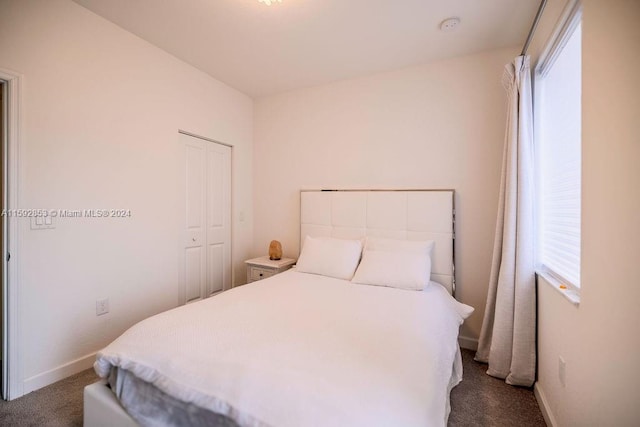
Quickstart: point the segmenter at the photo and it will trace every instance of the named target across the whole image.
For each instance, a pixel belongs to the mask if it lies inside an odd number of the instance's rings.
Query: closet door
[[[199,300],[231,287],[231,231],[230,222],[231,148],[195,137],[179,134],[184,151],[185,205],[183,240],[181,245],[180,292],[180,303],[187,303]]]
[[[205,294],[207,296],[230,288],[231,282],[231,255],[230,244],[231,236],[230,217],[231,151],[230,147],[219,144],[208,142],[207,147],[206,169],[207,181],[206,216],[206,229],[207,237],[206,242],[207,268]]]

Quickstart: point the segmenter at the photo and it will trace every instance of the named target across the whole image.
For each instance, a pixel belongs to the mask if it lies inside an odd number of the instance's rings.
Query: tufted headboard
[[[317,237],[330,237],[354,239],[368,236],[412,240],[435,240],[435,245],[432,255],[432,267],[431,280],[441,283],[453,294],[455,293],[454,247],[455,229],[454,190],[301,190],[301,221],[300,244],[301,249],[306,236]]]

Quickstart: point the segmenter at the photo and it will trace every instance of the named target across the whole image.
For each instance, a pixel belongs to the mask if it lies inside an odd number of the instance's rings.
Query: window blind
[[[538,222],[538,261],[541,267],[561,280],[577,287],[580,287],[581,165],[581,26],[579,21],[559,46],[553,57],[539,72],[537,82],[540,86],[537,99],[540,104],[536,138],[538,182],[538,205],[539,209]]]

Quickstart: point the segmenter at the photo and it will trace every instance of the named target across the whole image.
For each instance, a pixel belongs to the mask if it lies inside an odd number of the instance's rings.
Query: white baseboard
[[[470,350],[477,351],[478,345],[478,339],[463,336],[459,336],[458,340],[461,348]]]
[[[543,391],[538,382],[536,382],[534,386],[534,393],[542,414],[547,426],[553,427],[557,426],[557,422],[556,422],[550,409],[546,398]]]
[[[51,384],[55,382],[68,377],[91,367],[95,361],[96,353],[94,352],[45,372],[33,376],[24,380],[23,387],[23,393],[26,394]]]

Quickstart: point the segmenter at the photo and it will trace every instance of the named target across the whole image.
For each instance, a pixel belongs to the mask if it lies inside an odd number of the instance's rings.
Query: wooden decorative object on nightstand
[[[287,270],[291,268],[297,260],[289,258],[282,258],[279,260],[270,260],[268,255],[244,261],[246,262],[247,268],[247,283],[249,283],[269,277]]]

